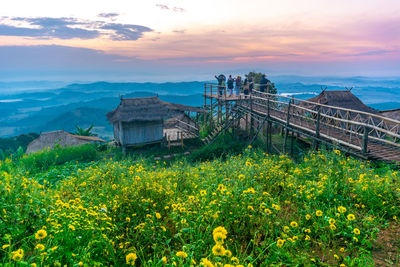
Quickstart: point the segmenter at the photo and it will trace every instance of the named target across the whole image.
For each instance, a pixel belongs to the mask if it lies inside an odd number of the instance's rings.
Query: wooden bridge
[[[240,124],[253,133],[253,141],[261,130],[266,128],[267,140],[267,147],[272,147],[272,125],[280,125],[284,132],[284,140],[283,153],[287,153],[286,149],[289,135],[293,138],[295,133],[303,139],[312,143],[316,150],[320,144],[332,146],[347,153],[366,159],[379,160],[400,163],[400,121],[367,112],[326,105],[279,95],[255,91],[246,96],[242,94],[238,96],[227,94],[226,88],[220,88],[219,92],[217,84],[205,84],[204,93],[204,123],[216,129],[203,141],[210,143],[223,131],[232,126]]]

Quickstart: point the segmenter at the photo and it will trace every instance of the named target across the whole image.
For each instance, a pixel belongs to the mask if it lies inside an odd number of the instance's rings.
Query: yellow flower
[[[42,230],[37,231],[35,235],[35,238],[40,240],[46,238],[47,234],[47,233],[44,229],[40,229]]]
[[[204,257],[201,261],[201,264],[206,267],[214,267],[213,263],[207,259],[205,258]]]
[[[33,267],[37,267],[37,264],[35,263],[31,263],[30,266]]]
[[[278,239],[277,244],[277,245],[280,249],[283,245],[285,241],[286,240],[280,239]]]
[[[83,266],[83,262],[80,261],[78,264],[79,266]]]
[[[336,226],[333,224],[332,223],[329,227],[332,231],[336,230]]]
[[[335,224],[336,220],[335,222],[335,219],[331,218],[330,220],[329,218],[329,224]]]
[[[213,236],[217,234],[215,233],[221,233],[226,236],[228,232],[227,231],[224,227],[220,226],[216,228],[213,230]]]
[[[160,213],[156,213],[156,217],[157,219],[161,219],[161,214]]]
[[[137,257],[136,253],[130,253],[126,255],[126,264],[130,265],[134,265],[137,258]]]
[[[345,248],[342,247],[342,249],[341,247],[339,251],[343,253],[344,251],[345,253]]]
[[[22,260],[22,259],[24,255],[24,251],[23,249],[19,249],[15,251],[12,251],[12,260],[17,261],[17,262],[21,260]]]
[[[161,259],[164,265],[165,264],[167,263],[167,258],[164,256],[165,257],[161,257],[163,258]]]
[[[273,212],[269,209],[265,209],[264,212],[265,212],[269,215]]]
[[[225,235],[221,232],[217,232],[213,235],[214,241],[218,244],[223,244],[225,239],[226,239],[226,235]]]
[[[342,213],[346,212],[347,210],[345,207],[341,206],[339,206],[338,209],[339,212]]]
[[[317,210],[316,212],[316,216],[320,216],[319,217],[323,215],[323,212],[321,210]]]
[[[128,222],[132,222],[131,221],[130,217],[126,217],[126,221]]]
[[[307,234],[305,237],[306,242],[308,240],[310,240],[310,238]]]
[[[37,244],[35,247],[37,250],[42,251],[46,248],[45,247],[43,244]]]
[[[311,216],[311,215],[308,214],[305,216],[306,220],[310,220]]]
[[[288,226],[284,226],[283,229],[284,232],[287,233],[289,232],[290,228]]]
[[[7,244],[5,245],[4,246],[3,244],[2,249],[5,249],[9,247],[11,245]]]
[[[200,190],[200,195],[203,196],[207,195],[207,194],[206,190]]]
[[[278,211],[280,210],[280,206],[278,205],[272,204],[272,208]]]
[[[354,234],[359,235],[360,235],[360,230],[357,228],[356,228],[353,230]]]
[[[232,255],[232,252],[229,250],[225,250],[225,252],[224,256],[229,257],[233,256]]]
[[[71,224],[70,223],[69,228],[70,230],[75,231],[75,227]]]
[[[358,238],[354,236],[353,239],[355,242],[358,242]]]
[[[298,223],[294,221],[293,221],[290,223],[291,227],[295,228],[298,227]]]
[[[340,267],[346,267],[346,265],[344,264],[340,264]]]
[[[351,221],[355,220],[355,216],[353,214],[349,214],[347,217],[348,220]]]
[[[216,256],[224,256],[225,252],[225,248],[220,244],[216,244],[212,249],[213,254]]]
[[[311,230],[309,229],[305,229],[304,232],[307,233],[311,233]]]
[[[51,247],[51,251],[54,251],[58,249],[58,246],[56,246],[52,248]]]
[[[186,252],[182,251],[178,251],[176,254],[177,257],[186,258],[188,255]]]
[[[232,257],[231,259],[232,263],[237,264],[239,264],[239,259],[236,257]]]

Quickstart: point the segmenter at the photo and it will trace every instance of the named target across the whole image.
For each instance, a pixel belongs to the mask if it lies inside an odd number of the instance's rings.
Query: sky
[[[400,0],[248,0],[244,1],[234,0],[95,0],[0,0],[0,81],[25,80],[49,80],[94,81],[98,80],[121,81],[179,81],[212,79],[216,73],[237,74],[254,70],[273,75],[334,76],[381,76],[394,77],[400,74]]]

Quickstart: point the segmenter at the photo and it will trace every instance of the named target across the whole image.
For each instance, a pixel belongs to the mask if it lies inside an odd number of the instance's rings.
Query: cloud
[[[31,37],[43,39],[49,39],[53,38],[64,39],[71,39],[75,38],[82,39],[92,39],[100,37],[104,37],[114,40],[127,40],[132,41],[141,38],[145,32],[151,32],[152,29],[140,25],[128,24],[110,23],[102,21],[87,21],[74,18],[54,18],[48,17],[30,18],[16,17],[12,18],[4,17],[0,21],[0,35],[7,36],[18,36]],[[110,18],[112,18],[119,14],[113,13],[107,13],[102,15]],[[26,26],[20,26],[19,23],[24,23]]]
[[[176,12],[183,12],[186,10],[180,7],[174,7],[170,8],[170,7],[164,4],[156,4],[156,7],[160,8],[162,10],[170,10]]]
[[[161,4],[157,4],[155,5],[161,9],[165,10],[169,10],[170,8],[166,5]]]
[[[119,16],[119,14],[117,13],[102,13],[98,14],[98,17],[112,19],[112,20],[117,19],[115,18]]]
[[[111,37],[112,40],[120,41],[121,40],[136,40],[143,36],[143,32],[148,32],[153,31],[149,28],[144,26],[127,24],[122,24],[110,23],[102,26],[101,29],[110,30],[114,32]]]

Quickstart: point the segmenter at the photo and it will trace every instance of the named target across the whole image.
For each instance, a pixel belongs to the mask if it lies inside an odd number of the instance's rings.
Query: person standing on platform
[[[262,76],[260,82],[260,92],[264,93],[266,91],[268,83],[268,79],[267,79],[265,74],[262,74]]]
[[[225,75],[221,74],[217,77],[215,74],[215,78],[217,79],[218,83],[218,92],[219,96],[222,96],[225,85],[225,81],[226,79]]]
[[[234,84],[234,80],[230,74],[227,82],[228,91],[229,93],[229,97],[231,97],[233,93]]]
[[[241,76],[237,76],[235,80],[235,92],[236,96],[239,96],[240,95],[240,91],[242,84]]]

